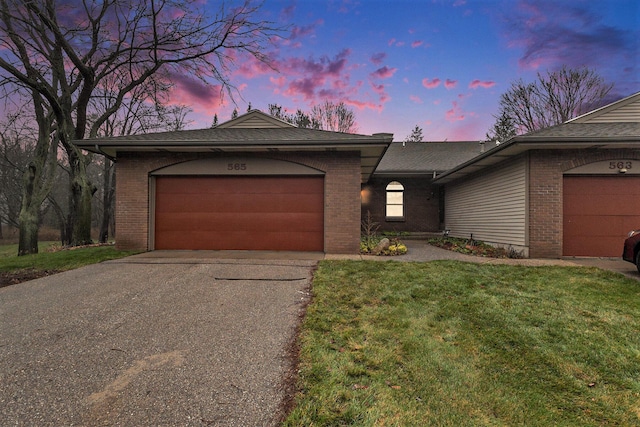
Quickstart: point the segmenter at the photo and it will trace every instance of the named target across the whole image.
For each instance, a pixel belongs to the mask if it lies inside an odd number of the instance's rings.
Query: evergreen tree
[[[423,142],[423,130],[417,125],[416,125],[411,134],[406,138],[405,138],[404,142]]]

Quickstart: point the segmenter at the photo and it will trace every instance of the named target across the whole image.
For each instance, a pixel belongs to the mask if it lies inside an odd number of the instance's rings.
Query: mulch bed
[[[8,286],[43,277],[55,274],[61,272],[58,270],[43,270],[29,269],[20,270],[11,272],[0,272],[0,288]]]

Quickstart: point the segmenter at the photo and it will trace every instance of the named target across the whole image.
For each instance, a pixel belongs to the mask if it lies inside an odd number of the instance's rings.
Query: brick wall
[[[439,188],[431,184],[431,178],[374,178],[361,187],[363,195],[361,209],[362,219],[366,218],[369,211],[373,220],[380,225],[379,231],[436,232],[440,230],[439,193]],[[386,186],[393,181],[400,182],[404,188],[404,221],[390,221],[386,219]]]
[[[234,153],[234,155],[251,155],[299,163],[325,172],[325,253],[357,253],[359,249],[360,225],[360,158],[358,152],[323,152],[321,153],[248,153]],[[148,250],[150,239],[150,194],[149,189],[151,172],[163,167],[190,160],[215,157],[215,154],[197,153],[164,154],[148,153],[124,153],[118,153],[116,192],[116,245],[118,249]]]
[[[629,149],[604,149],[600,150],[531,150],[529,158],[529,257],[534,258],[558,258],[563,256],[563,193],[562,188],[564,172],[580,166],[599,161],[623,159],[640,159],[640,151]]]

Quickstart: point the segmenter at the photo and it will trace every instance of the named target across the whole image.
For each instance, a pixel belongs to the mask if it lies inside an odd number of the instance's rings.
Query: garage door
[[[621,257],[623,242],[630,230],[640,228],[640,177],[634,176],[565,176],[563,192],[564,196],[563,210],[564,214],[563,229],[563,255],[569,256]]]
[[[323,251],[323,240],[324,184],[323,177],[237,176],[158,176],[156,180],[155,217],[155,249],[238,250]]]

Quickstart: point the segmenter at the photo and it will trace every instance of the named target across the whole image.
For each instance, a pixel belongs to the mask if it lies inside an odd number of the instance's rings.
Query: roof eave
[[[464,177],[492,165],[530,150],[541,149],[548,149],[555,150],[612,148],[624,147],[633,142],[640,143],[640,136],[606,137],[551,137],[523,135],[512,139],[507,143],[498,146],[438,176],[433,182],[437,184],[445,184]]]

